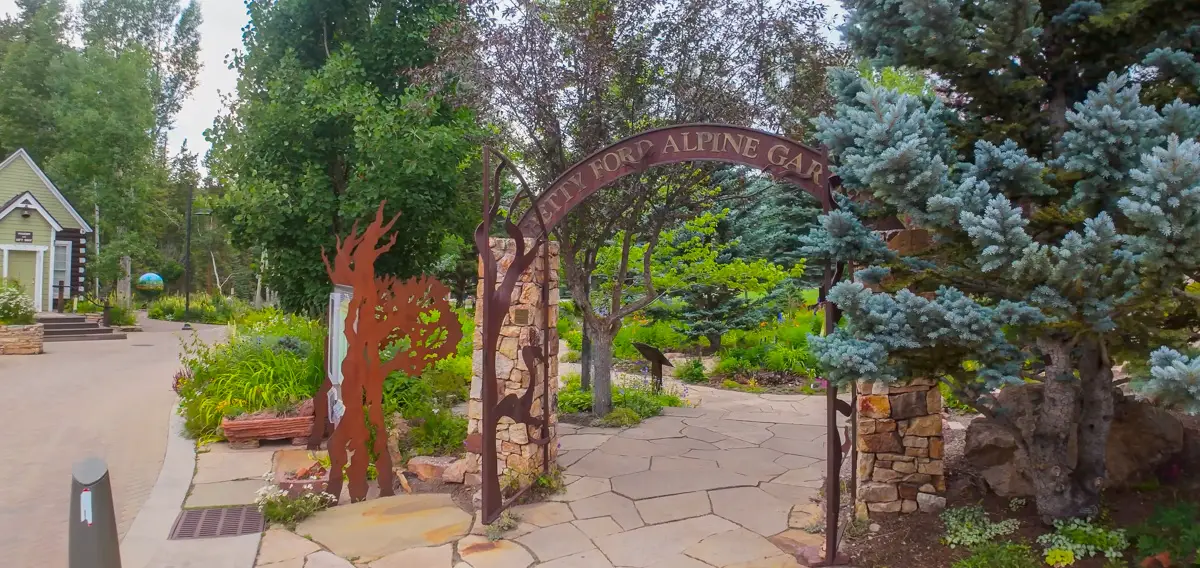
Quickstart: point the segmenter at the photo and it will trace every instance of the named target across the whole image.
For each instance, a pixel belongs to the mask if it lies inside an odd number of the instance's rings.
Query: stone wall
[[[858,490],[859,507],[873,513],[893,513],[936,512],[945,507],[945,483],[941,411],[943,402],[935,380],[914,379],[905,384],[859,383],[857,408]]]
[[[42,324],[33,324],[31,325],[0,325],[0,355],[18,355],[41,354],[43,350],[43,340],[44,330]]]
[[[512,294],[512,302],[501,328],[496,363],[496,376],[500,401],[509,394],[523,395],[535,376],[520,356],[520,348],[529,345],[541,345],[545,312],[549,314],[550,353],[549,358],[549,392],[544,392],[540,379],[535,387],[535,395],[530,415],[542,416],[543,397],[550,397],[550,463],[555,463],[557,451],[556,416],[555,408],[558,379],[558,345],[557,326],[559,291],[558,286],[559,244],[551,241],[548,258],[550,263],[549,306],[542,306],[541,283],[544,261],[540,256],[519,278]],[[530,443],[529,439],[541,437],[540,429],[516,423],[510,418],[502,417],[497,425],[497,448],[498,470],[502,476],[512,470],[522,474],[540,471],[542,458],[541,446]],[[478,303],[475,315],[473,374],[468,413],[468,481],[477,481],[481,466],[481,447],[471,441],[480,439],[482,411],[483,317],[482,305]],[[515,255],[515,241],[511,239],[491,238],[491,253],[498,262],[497,284],[502,280]],[[476,296],[483,298],[482,267]],[[524,324],[518,324],[520,311],[525,319]],[[534,241],[526,239],[526,247],[532,247]],[[540,375],[541,370],[539,365],[535,372]]]

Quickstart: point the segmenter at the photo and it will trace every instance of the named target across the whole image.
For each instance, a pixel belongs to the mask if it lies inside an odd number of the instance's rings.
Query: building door
[[[36,277],[38,269],[37,262],[37,252],[31,251],[9,250],[7,254],[7,276],[9,280],[17,282],[22,288],[25,293],[31,300],[35,301],[39,295],[36,292]],[[36,308],[41,312],[41,306],[35,304]]]

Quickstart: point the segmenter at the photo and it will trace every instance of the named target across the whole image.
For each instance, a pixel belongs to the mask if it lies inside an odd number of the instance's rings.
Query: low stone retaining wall
[[[870,513],[893,513],[936,512],[945,507],[945,483],[941,411],[943,402],[935,380],[927,379],[914,379],[904,384],[858,383],[858,410],[858,500]]]
[[[44,330],[42,324],[32,324],[30,325],[0,325],[0,355],[22,355],[41,354],[43,350],[43,342]]]

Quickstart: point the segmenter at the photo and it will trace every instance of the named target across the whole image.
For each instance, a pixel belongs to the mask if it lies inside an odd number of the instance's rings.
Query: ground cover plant
[[[1192,566],[1200,563],[1200,508],[1195,503],[1185,502],[1171,505],[1167,504],[1159,505],[1150,519],[1130,529],[1129,534],[1136,552],[1135,560],[1145,565],[1150,562],[1156,562],[1159,568],[1168,568],[1179,566]]]
[[[223,418],[268,411],[280,415],[286,415],[315,393],[324,377],[325,328],[319,321],[268,309],[246,314],[243,319],[231,325],[228,342],[207,344],[194,337],[185,341],[181,362],[188,372],[176,382],[180,398],[180,408],[188,434],[203,441],[221,439],[220,425]]]

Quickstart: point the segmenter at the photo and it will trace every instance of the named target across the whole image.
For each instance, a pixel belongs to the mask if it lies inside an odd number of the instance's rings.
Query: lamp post
[[[182,330],[191,330],[190,320],[190,299],[191,277],[192,269],[190,257],[194,192],[194,184],[189,187],[189,197],[186,218],[185,241],[184,264],[185,271],[184,278],[184,289],[185,303],[184,322]],[[211,210],[207,209],[204,209],[193,212],[197,215],[203,215],[210,214]]]

